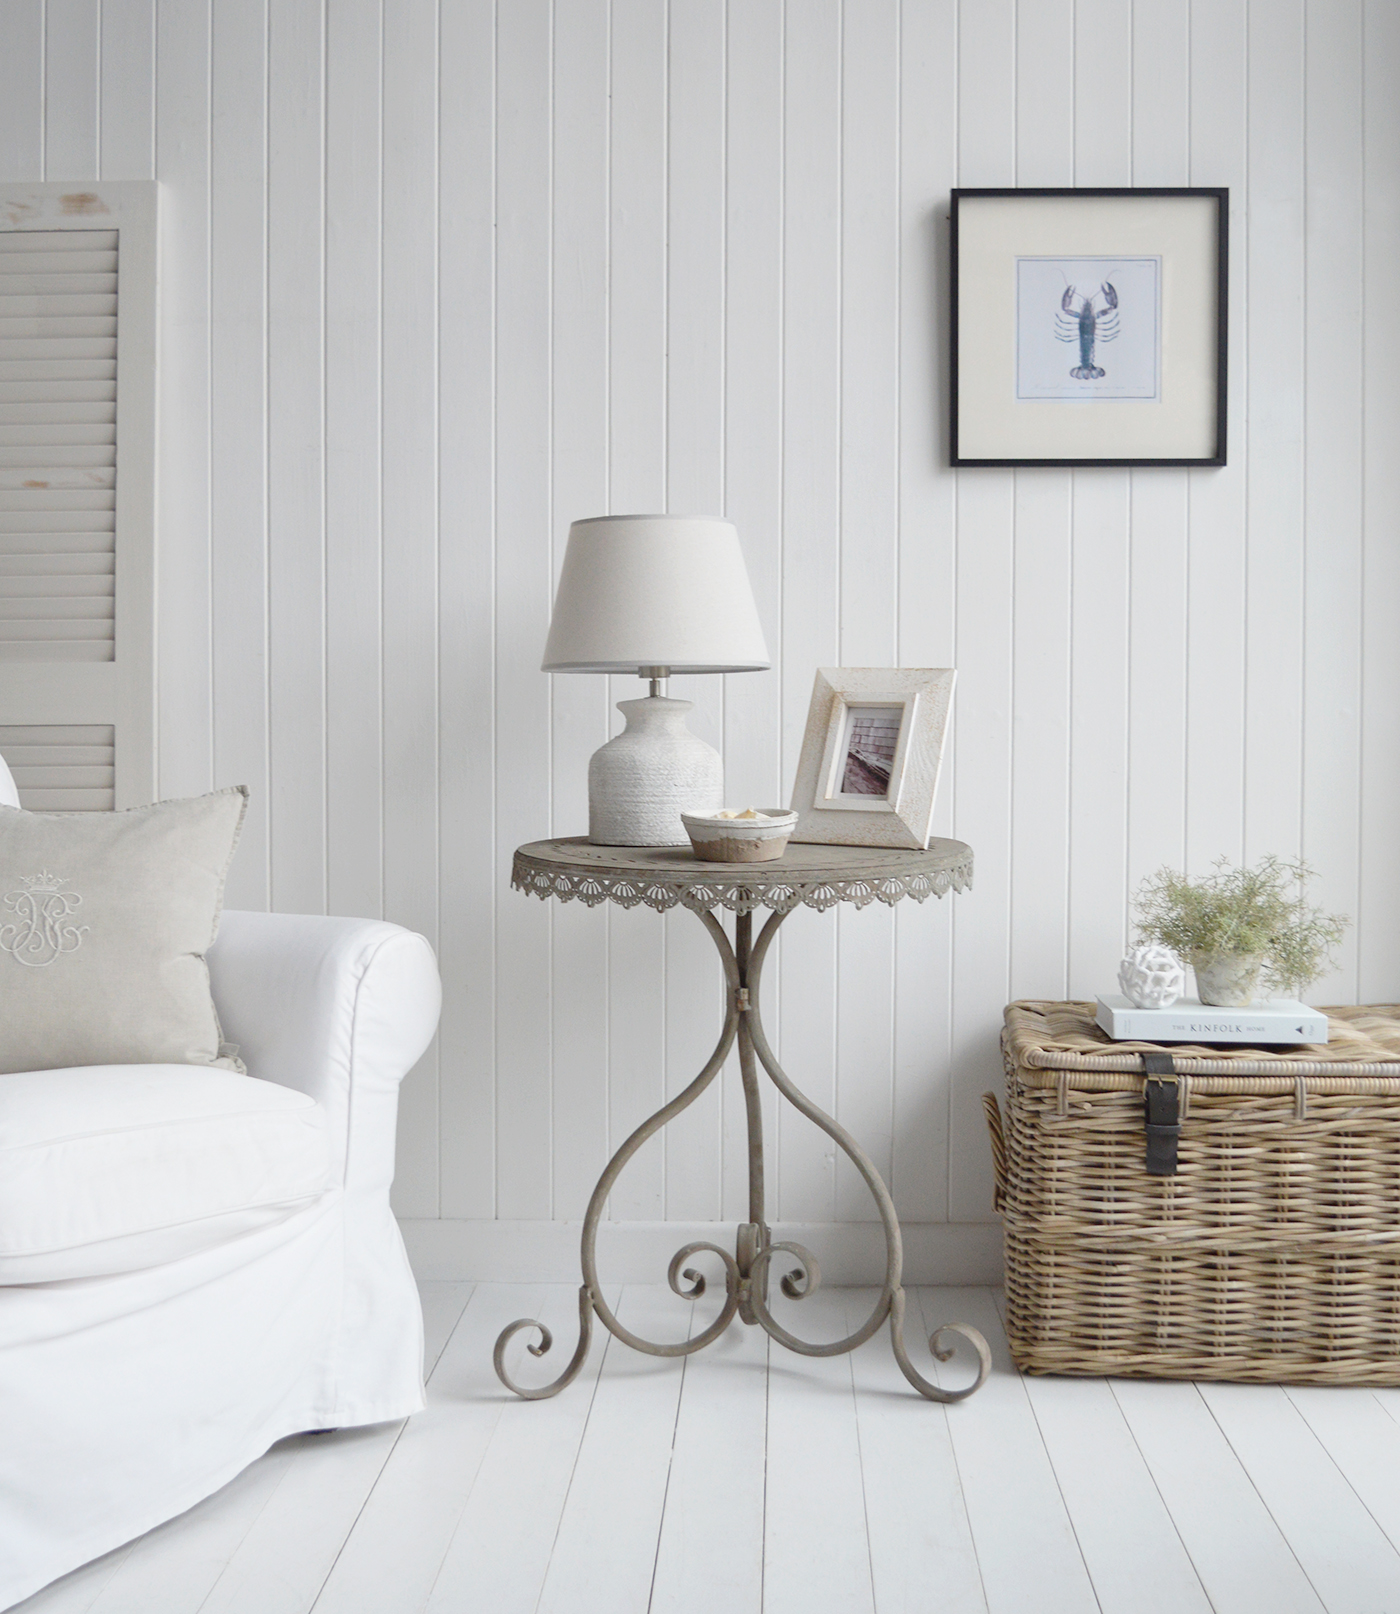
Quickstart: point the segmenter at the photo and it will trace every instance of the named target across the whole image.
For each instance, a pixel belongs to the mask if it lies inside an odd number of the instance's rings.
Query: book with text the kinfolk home
[[[1124,996],[1113,994],[1097,998],[1096,1023],[1111,1039],[1140,1041],[1269,1044],[1326,1044],[1329,1033],[1326,1015],[1299,1002],[1284,999],[1260,1002],[1243,1009],[1204,1005],[1195,999],[1183,999],[1168,1008],[1137,1008]]]

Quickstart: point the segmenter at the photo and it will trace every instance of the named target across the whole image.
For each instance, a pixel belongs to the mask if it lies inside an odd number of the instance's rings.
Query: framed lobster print
[[[951,464],[957,466],[1223,466],[1226,460],[1228,190],[1220,188],[953,189],[951,217]]]

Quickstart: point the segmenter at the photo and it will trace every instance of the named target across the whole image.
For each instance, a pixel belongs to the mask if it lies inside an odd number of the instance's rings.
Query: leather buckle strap
[[[1155,1051],[1142,1056],[1146,1078],[1144,1099],[1146,1140],[1145,1167],[1148,1174],[1161,1176],[1176,1175],[1178,1167],[1178,1142],[1180,1135],[1180,1085],[1177,1079],[1172,1054]]]

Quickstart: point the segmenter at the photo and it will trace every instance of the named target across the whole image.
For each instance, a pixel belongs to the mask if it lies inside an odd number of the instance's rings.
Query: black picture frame
[[[954,467],[1223,467],[1226,463],[1228,348],[1228,187],[1012,187],[951,190],[950,464]],[[1152,272],[1157,301],[1150,366],[1155,393],[1070,397],[1064,389],[1044,395],[1021,392],[1023,365],[1019,292],[1021,265],[1078,257],[1158,264]],[[993,357],[974,371],[959,336],[977,330],[979,317],[993,326]],[[1087,307],[1089,338],[1069,376],[1099,378],[1093,340],[1095,297],[1079,294],[1081,316]],[[1114,240],[1114,203],[1123,204],[1123,235],[1137,253],[1152,251],[1154,219],[1161,215],[1155,259],[1105,250],[1103,239]],[[1080,223],[1089,225],[1084,252],[1030,250],[1043,241],[1070,241]],[[1188,301],[1182,288],[1213,289],[1214,308],[1194,308],[1205,296]],[[1099,289],[1113,295],[1096,317],[1101,325],[1119,308],[1110,282]],[[1096,453],[1095,431],[1106,429],[1114,452]],[[1078,289],[1060,270],[1068,305]],[[1082,439],[1086,453],[1063,452]],[[1147,412],[1165,401],[1170,407],[1156,416]],[[1073,212],[1044,206],[1059,199]],[[1064,312],[1071,323],[1080,318],[1070,305]],[[1077,340],[1061,325],[1059,340]],[[1171,322],[1162,312],[1174,297]],[[1018,228],[1024,232],[1024,251],[1016,243]],[[993,212],[982,204],[1008,201]],[[1164,451],[1152,452],[1154,435]]]

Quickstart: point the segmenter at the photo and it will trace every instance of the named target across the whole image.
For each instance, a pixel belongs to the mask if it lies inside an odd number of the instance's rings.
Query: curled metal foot
[[[726,1301],[717,1318],[707,1329],[689,1339],[671,1344],[664,1344],[646,1340],[623,1325],[600,1295],[595,1295],[593,1305],[604,1326],[617,1338],[632,1348],[647,1354],[660,1357],[682,1357],[703,1349],[727,1329],[739,1307],[740,1275],[734,1256],[722,1247],[707,1241],[700,1241],[683,1246],[673,1257],[668,1269],[668,1283],[674,1293],[688,1299],[698,1299],[706,1290],[706,1279],[702,1273],[683,1265],[691,1256],[701,1252],[715,1254],[723,1263],[725,1271]]]
[[[553,1347],[553,1334],[543,1323],[527,1318],[515,1320],[502,1331],[495,1344],[493,1362],[498,1377],[505,1386],[522,1399],[539,1400],[554,1396],[568,1386],[578,1374],[587,1356],[591,1341],[593,1310],[593,1295],[586,1284],[579,1290],[579,1339],[572,1358],[556,1380],[539,1387],[527,1387],[516,1383],[507,1373],[504,1363],[505,1350],[510,1340],[523,1329],[536,1329],[540,1335],[539,1342],[527,1344],[531,1356],[542,1357]]]
[[[701,1272],[689,1267],[682,1269],[682,1264],[690,1257],[702,1251],[716,1255],[724,1264],[727,1289],[732,1290],[737,1287],[738,1277],[737,1265],[729,1252],[717,1244],[707,1241],[697,1241],[684,1246],[675,1253],[668,1268],[668,1283],[673,1292],[682,1298],[698,1299],[706,1292],[707,1280]]]
[[[798,1300],[806,1298],[815,1292],[821,1285],[821,1274],[818,1262],[814,1255],[805,1247],[793,1241],[781,1241],[768,1245],[765,1262],[778,1252],[790,1253],[799,1261],[800,1267],[785,1274],[780,1281],[781,1290],[789,1299]]]
[[[767,1246],[755,1259],[750,1274],[750,1302],[757,1321],[769,1335],[790,1350],[810,1357],[832,1357],[853,1350],[873,1335],[883,1323],[889,1311],[890,1299],[888,1287],[883,1289],[866,1321],[852,1333],[837,1341],[821,1344],[804,1341],[782,1326],[773,1315],[765,1299],[767,1267],[775,1254],[782,1252],[796,1256],[803,1264],[805,1271],[786,1274],[781,1283],[782,1291],[793,1300],[802,1299],[814,1292],[820,1283],[820,1272],[814,1257],[801,1245],[780,1242]]]
[[[890,1308],[891,1343],[898,1364],[907,1381],[926,1399],[943,1403],[953,1403],[965,1399],[980,1389],[991,1371],[992,1363],[990,1350],[985,1339],[979,1331],[969,1325],[947,1324],[936,1329],[929,1340],[930,1349],[935,1359],[942,1362],[950,1360],[954,1353],[950,1344],[945,1343],[945,1336],[958,1335],[971,1344],[977,1354],[979,1363],[977,1376],[972,1383],[958,1390],[946,1390],[924,1378],[914,1367],[908,1356],[903,1337],[905,1298],[903,1288],[896,1288],[892,1294]]]

